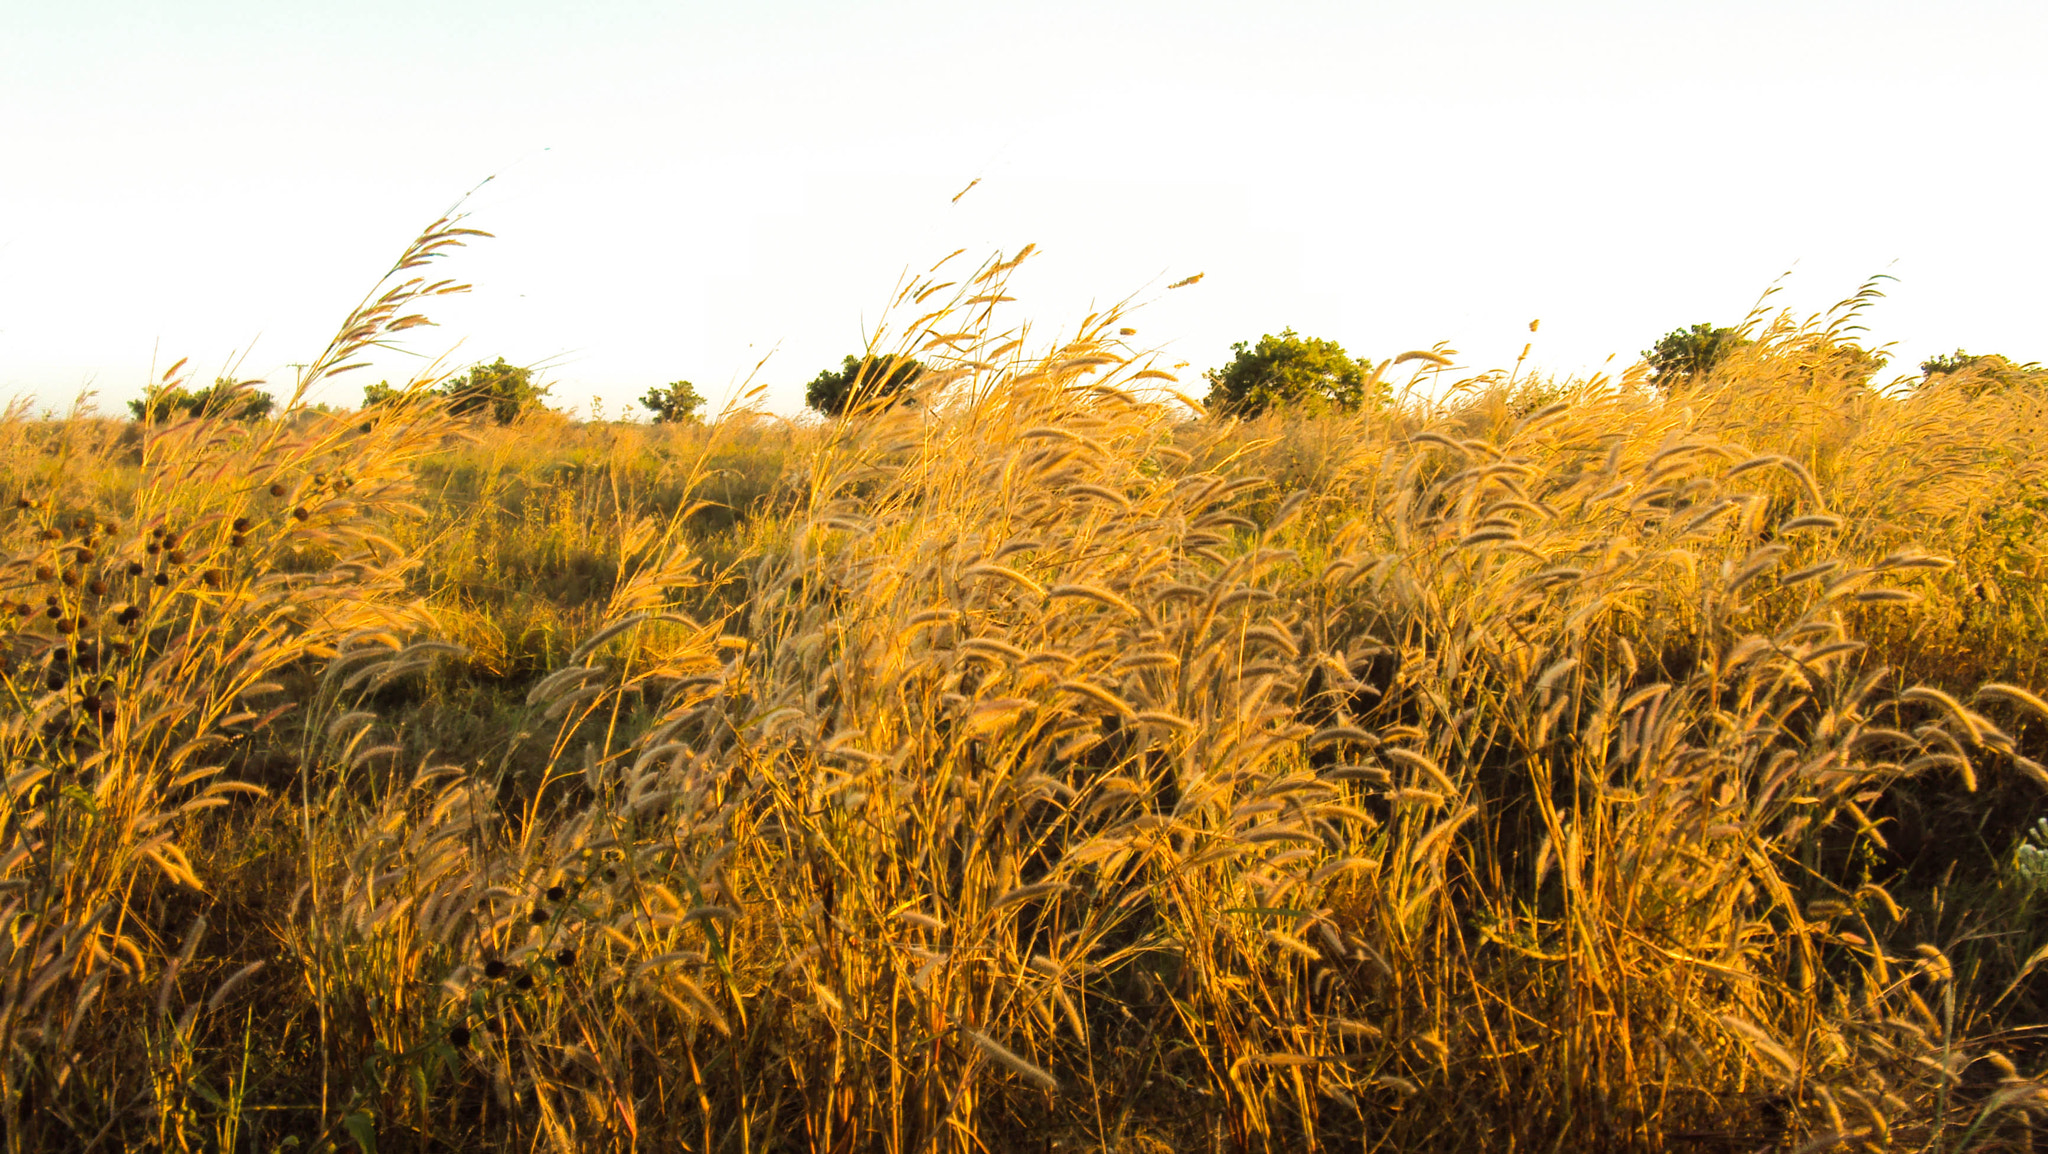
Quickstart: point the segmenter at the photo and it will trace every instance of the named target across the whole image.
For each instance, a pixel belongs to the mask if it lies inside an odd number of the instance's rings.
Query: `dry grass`
[[[32,502],[0,520],[12,556],[0,861],[0,1068],[9,1148],[404,1149],[2022,1149],[2044,1106],[2034,891],[2008,864],[2045,784],[2039,680],[2039,401],[1863,390],[1831,358],[1854,318],[1758,319],[1758,344],[1683,395],[1657,399],[1629,382],[1474,382],[1377,413],[1246,425],[1186,420],[1111,308],[1048,346],[998,321],[1009,262],[905,287],[901,349],[936,367],[915,403],[797,429],[733,413],[707,430],[458,427],[425,396],[373,414],[130,430],[90,419],[0,422],[0,473]],[[405,326],[413,286],[365,304],[314,376]],[[443,221],[402,266],[463,237]]]

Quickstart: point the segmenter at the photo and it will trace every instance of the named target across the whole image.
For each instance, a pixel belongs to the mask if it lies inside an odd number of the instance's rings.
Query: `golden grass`
[[[6,779],[0,802],[0,1085],[9,1148],[493,1148],[742,1150],[2020,1148],[2044,1105],[2035,892],[2006,866],[2048,780],[2042,765],[2039,401],[1868,391],[1832,356],[1853,317],[1758,321],[1759,341],[1713,379],[1663,399],[1626,382],[1474,379],[1441,398],[1343,418],[1189,421],[1112,308],[1045,348],[997,321],[1012,260],[904,285],[901,347],[933,367],[914,402],[796,428],[733,412],[707,430],[458,426],[424,394],[375,413],[131,429],[91,419],[0,421],[8,563]],[[446,282],[369,300],[314,376],[414,322],[406,300]],[[400,263],[412,267],[466,235],[442,221]]]

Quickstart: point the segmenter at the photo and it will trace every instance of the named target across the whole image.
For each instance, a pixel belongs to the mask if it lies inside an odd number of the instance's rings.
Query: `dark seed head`
[[[309,520],[311,514],[307,508],[303,506],[293,508],[292,515],[297,521],[304,522]]]
[[[146,553],[152,556],[159,555],[162,551],[162,546],[156,542],[151,542],[146,548]]]
[[[62,689],[66,683],[66,675],[63,671],[53,669],[48,672],[45,683],[49,689],[53,691]]]
[[[519,978],[514,983],[517,988],[523,991],[530,990],[534,987],[534,980],[530,974],[521,974]]]
[[[62,615],[62,609],[60,605],[52,604],[46,608],[46,615],[53,620],[60,618]]]
[[[96,714],[101,711],[103,702],[101,698],[96,695],[88,695],[81,700],[81,707],[89,714]]]
[[[180,541],[179,535],[175,533],[166,533],[162,543],[165,549],[174,549],[179,545]]]
[[[132,604],[120,611],[116,620],[123,625],[132,625],[139,620],[142,614],[140,607]]]
[[[577,955],[575,949],[571,947],[564,947],[555,954],[555,961],[559,966],[568,967],[575,963]]]
[[[39,581],[47,581],[52,579],[55,575],[55,571],[50,566],[44,565],[38,565],[35,570],[36,579]]]
[[[160,572],[155,574],[152,580],[154,585],[158,587],[167,587],[170,583],[170,578],[168,574]]]
[[[84,531],[88,531],[93,527],[93,522],[88,518],[80,517],[74,519],[72,526],[74,530]]]
[[[447,1036],[450,1044],[459,1049],[467,1046],[471,1039],[471,1032],[466,1026],[458,1025],[450,1029]]]
[[[285,496],[287,491],[285,486],[280,483],[273,483],[268,490],[269,494],[275,498],[281,498]]]
[[[545,910],[539,909],[535,909],[530,915],[529,919],[532,924],[539,925],[545,925],[549,920],[549,915]]]
[[[616,880],[616,871],[608,866],[603,872],[604,879],[609,882]]]
[[[167,559],[170,564],[177,565],[181,565],[185,563],[187,559],[186,555],[180,550],[173,549],[167,554]]]
[[[21,618],[26,618],[33,615],[34,611],[34,607],[26,603],[15,605],[15,614]]]
[[[161,539],[164,535],[166,531],[162,525],[152,527],[148,535],[151,540]]]
[[[217,569],[208,569],[203,573],[202,578],[205,584],[210,588],[219,588],[222,583],[222,572]]]
[[[232,527],[234,533],[241,534],[245,533],[250,529],[251,525],[250,519],[246,517],[239,517],[234,521]]]
[[[244,535],[238,533],[231,536],[229,542],[230,548],[240,548],[245,545],[246,539]]]
[[[60,579],[61,583],[68,587],[75,587],[79,585],[81,579],[78,573],[74,571],[67,571],[61,574]]]
[[[126,572],[128,576],[133,577],[140,576],[144,571],[145,567],[140,561],[129,561],[126,566]]]
[[[82,563],[89,563],[96,559],[96,554],[94,550],[82,547],[76,550],[76,556],[78,561]]]
[[[487,979],[495,980],[503,977],[507,971],[507,965],[501,960],[494,959],[486,963],[483,972]]]
[[[96,579],[89,584],[88,589],[93,596],[100,597],[104,597],[108,591],[108,586],[104,580]]]
[[[61,635],[68,635],[72,633],[75,627],[72,621],[67,619],[59,619],[54,627],[56,632]]]
[[[43,540],[48,541],[57,541],[62,539],[63,535],[61,530],[54,528],[42,530],[40,535]]]
[[[547,900],[554,902],[560,902],[564,900],[566,896],[566,888],[560,885],[554,885],[549,888],[546,893]]]

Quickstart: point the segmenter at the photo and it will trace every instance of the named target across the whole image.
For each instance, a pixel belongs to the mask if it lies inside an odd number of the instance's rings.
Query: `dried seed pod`
[[[55,575],[55,570],[47,565],[38,565],[35,570],[35,576],[38,581],[50,581]]]
[[[280,483],[274,483],[268,488],[269,495],[275,498],[281,498],[285,496],[287,491],[286,487]]]
[[[181,550],[173,549],[167,554],[167,561],[173,565],[181,565],[186,563],[187,559],[187,555]]]
[[[126,573],[130,578],[140,576],[145,572],[145,567],[140,561],[129,561],[125,568]]]
[[[95,579],[88,585],[88,590],[93,596],[102,597],[106,595],[108,591],[108,587],[105,581],[100,579]]]
[[[294,508],[291,515],[298,521],[303,522],[309,520],[311,515],[309,510],[305,506],[301,505]]]
[[[565,967],[571,966],[576,962],[577,952],[573,947],[565,947],[556,952],[555,959],[558,966]]]
[[[550,887],[546,892],[546,899],[552,902],[560,902],[564,900],[566,896],[566,890],[564,886],[558,884]]]
[[[170,583],[170,578],[168,574],[159,571],[152,579],[152,583],[158,587],[167,587]]]
[[[251,520],[247,517],[237,517],[232,525],[233,532],[237,534],[246,534],[251,527]]]
[[[483,970],[484,976],[488,979],[495,980],[501,978],[506,974],[508,967],[502,960],[492,959],[486,963]]]

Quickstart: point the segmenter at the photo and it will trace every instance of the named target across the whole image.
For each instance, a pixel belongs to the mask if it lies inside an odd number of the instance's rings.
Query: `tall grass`
[[[2043,415],[2035,398],[1872,391],[1836,356],[1864,299],[1809,323],[1760,315],[1741,359],[1668,398],[1626,381],[1515,382],[1493,375],[1346,418],[1191,421],[1114,307],[1049,343],[1000,319],[1013,260],[905,286],[899,347],[933,367],[913,401],[801,428],[733,412],[706,429],[460,425],[426,393],[363,414],[125,429],[86,418],[0,423],[10,560],[0,1053],[8,1148],[690,1149],[695,1150],[2020,1148],[2043,1107],[2032,875],[2009,867],[2042,790],[2037,495]],[[407,327],[409,297],[458,286],[402,282],[366,303],[308,382]],[[442,221],[399,262],[414,267],[466,235]]]

